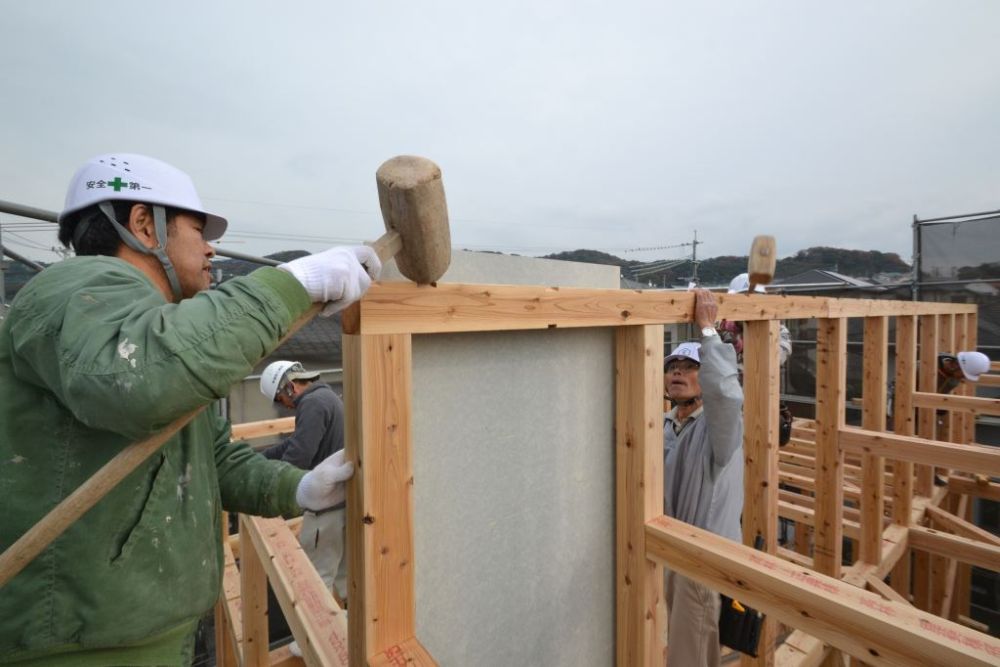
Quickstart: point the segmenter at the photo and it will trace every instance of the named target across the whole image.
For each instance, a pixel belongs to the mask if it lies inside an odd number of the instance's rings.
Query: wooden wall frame
[[[868,665],[891,665],[925,659],[946,664],[1000,665],[1000,641],[911,604],[907,554],[933,553],[964,564],[989,562],[999,547],[971,531],[963,515],[942,509],[943,499],[976,493],[991,498],[1000,492],[967,474],[1000,469],[1000,452],[990,448],[917,436],[915,412],[943,408],[960,414],[993,411],[996,404],[970,395],[942,398],[917,391],[917,371],[937,342],[937,325],[944,321],[971,341],[975,305],[766,295],[718,295],[719,317],[746,322],[747,399],[744,408],[747,467],[744,540],[764,536],[764,553],[662,516],[662,325],[691,321],[694,296],[688,293],[492,285],[379,283],[345,317],[344,357],[348,452],[358,467],[349,488],[350,608],[350,665],[435,664],[415,634],[410,411],[411,335],[419,334],[577,327],[616,327],[616,666],[662,664],[661,564],[755,606],[796,631],[776,651],[769,643],[758,663],[789,665],[818,664],[832,647]],[[776,447],[777,400],[777,320],[819,318],[816,420],[797,423],[787,452]],[[865,318],[866,370],[863,428],[844,426],[846,335],[848,318]],[[775,519],[783,513],[814,527],[815,552],[777,549]],[[890,318],[895,318],[897,354],[893,433],[885,430],[885,366]],[[947,467],[947,487],[914,486],[913,465]],[[850,530],[860,542],[862,557],[846,567],[841,563],[841,537]],[[794,480],[797,492],[777,489],[781,480]],[[970,419],[962,418],[955,430],[968,435]],[[955,584],[940,603],[961,597]],[[935,516],[937,531],[920,524]]]

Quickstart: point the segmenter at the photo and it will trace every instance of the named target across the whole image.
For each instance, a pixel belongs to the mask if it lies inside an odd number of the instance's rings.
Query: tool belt
[[[720,644],[752,657],[757,657],[760,635],[765,616],[752,608],[741,605],[738,601],[720,594],[721,602],[719,620],[719,634]]]

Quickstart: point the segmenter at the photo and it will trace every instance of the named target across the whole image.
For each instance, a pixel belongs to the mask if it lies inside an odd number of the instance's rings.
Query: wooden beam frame
[[[890,433],[880,433],[848,426],[843,426],[840,431],[839,442],[841,450],[869,454],[875,454],[932,466],[939,465],[964,471],[995,475],[1000,475],[1000,448],[980,445],[963,445],[915,437],[902,436]]]
[[[891,597],[882,580],[913,544],[919,548],[960,550],[973,560],[993,557],[992,546],[969,546],[953,536],[930,535],[911,526],[944,492],[912,500],[912,464],[930,462],[945,454],[949,468],[981,470],[986,448],[947,449],[947,443],[913,437],[916,354],[916,318],[950,319],[953,329],[975,321],[976,306],[806,297],[718,295],[720,317],[744,322],[748,387],[745,409],[748,501],[744,517],[747,541],[761,533],[768,553],[755,552],[685,526],[661,517],[662,324],[690,321],[694,296],[688,293],[447,284],[420,287],[407,283],[376,284],[345,322],[344,346],[348,452],[358,469],[349,487],[349,525],[351,626],[348,633],[352,665],[435,664],[414,634],[410,402],[411,334],[606,326],[617,326],[616,489],[616,665],[648,664],[662,660],[661,576],[657,561],[665,559],[681,573],[707,583],[818,637],[795,632],[789,645],[774,653],[774,660],[820,661],[827,652],[824,641],[870,664],[890,664],[893,659],[916,656],[985,665],[1000,656],[996,641],[855,587],[870,586]],[[845,495],[861,499],[859,534],[866,557],[836,580],[776,558],[777,481],[794,473],[779,473],[776,439],[776,320],[819,317],[816,421],[796,427],[796,438],[813,437],[816,443],[795,445],[814,458],[814,469],[792,462],[817,491],[812,508],[789,506],[803,525],[810,510],[817,528],[815,557],[785,554],[839,576]],[[844,426],[847,317],[866,317],[866,384],[862,405],[866,430]],[[897,317],[897,377],[895,433],[883,433],[888,315]],[[891,489],[894,524],[882,531],[882,507],[877,489]],[[275,425],[260,423],[233,432],[238,438],[274,434]],[[858,469],[845,465],[845,452],[862,453]],[[883,457],[893,461],[892,483],[879,462]],[[957,487],[976,482],[953,476]],[[844,481],[845,470],[861,487]]]
[[[647,524],[647,543],[652,555],[682,574],[772,615],[780,621],[802,630],[872,665],[931,664],[993,665],[1000,659],[1000,640],[902,604],[884,600],[878,595],[733,542],[711,533],[667,517],[660,517]]]

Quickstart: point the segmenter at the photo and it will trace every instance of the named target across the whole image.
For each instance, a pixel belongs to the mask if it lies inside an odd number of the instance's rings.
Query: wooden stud
[[[779,321],[744,322],[744,459],[744,500],[742,526],[744,544],[753,547],[758,535],[764,539],[764,551],[774,555],[777,550],[778,514],[778,426],[779,400]],[[741,656],[741,665],[772,665],[777,629],[773,619],[766,618],[761,632],[758,657]]]
[[[842,319],[824,319],[819,321],[817,332],[816,395],[816,498],[814,538],[814,560],[817,571],[836,577],[840,577],[842,554],[843,458],[839,443],[839,433],[844,421],[846,372],[846,321]]]
[[[261,562],[286,620],[302,652],[305,663],[311,667],[344,667],[348,666],[346,616],[336,603],[332,595],[283,519],[241,516],[241,532],[252,544],[244,544],[244,559],[249,551]]]
[[[937,377],[938,331],[939,321],[937,315],[920,315],[920,354],[918,387],[921,392],[933,394],[936,390]],[[920,437],[930,440],[937,439],[936,430],[936,416],[934,410],[925,408],[918,409],[917,433]],[[915,467],[916,480],[915,491],[919,496],[930,496],[933,484],[933,464],[920,464]]]
[[[267,618],[268,609],[267,586],[267,577],[260,556],[250,541],[247,525],[247,517],[241,514],[240,521],[241,550],[240,571],[241,609],[243,642],[242,647],[243,664],[247,667],[266,667],[269,663],[269,634]]]
[[[917,351],[916,342],[916,318],[912,316],[903,316],[896,319],[896,358],[893,418],[893,433],[903,436],[913,436],[915,429],[912,395],[915,388]],[[894,524],[909,525],[913,491],[913,462],[894,459],[893,464],[894,483],[892,516]]]
[[[343,336],[346,447],[348,459],[356,462],[356,473],[348,485],[348,527],[350,624],[349,629],[351,665],[360,667],[374,656],[415,637],[415,616],[413,547],[411,395],[411,337],[407,335]]]
[[[616,334],[616,666],[625,667],[662,663],[664,652],[663,577],[662,566],[645,557],[645,523],[663,512],[663,411],[661,399],[663,392],[663,326],[652,325],[641,327],[619,327]]]
[[[868,430],[884,432],[886,423],[886,391],[888,372],[888,317],[865,317],[864,326],[864,353],[862,427]],[[880,563],[884,505],[884,458],[874,454],[865,454],[862,459],[863,477],[861,503],[861,515],[860,560],[876,565]]]

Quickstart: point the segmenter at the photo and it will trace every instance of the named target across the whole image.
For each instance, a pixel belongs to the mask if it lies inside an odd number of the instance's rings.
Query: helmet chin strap
[[[167,240],[167,224],[165,207],[158,205],[152,205],[157,245],[153,248],[149,248],[138,241],[126,227],[118,222],[115,216],[113,208],[109,202],[105,201],[98,205],[100,209],[111,222],[112,226],[123,242],[132,249],[143,254],[152,255],[160,262],[163,267],[170,285],[174,299],[178,302],[182,299],[182,292],[178,277],[172,264],[165,251]]]
[[[698,401],[702,399],[702,396],[699,395],[685,400],[679,401],[675,401],[675,405],[682,407],[688,407],[694,405]]]

